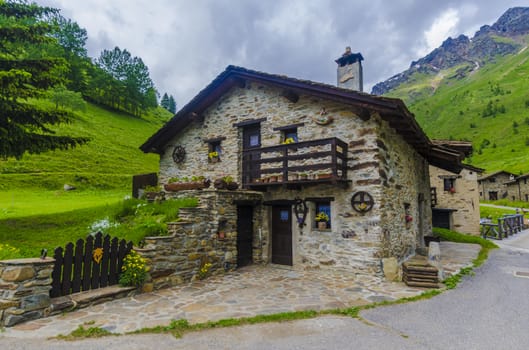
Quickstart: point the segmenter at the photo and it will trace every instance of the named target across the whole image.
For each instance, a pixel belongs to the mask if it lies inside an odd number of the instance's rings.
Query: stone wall
[[[509,199],[515,201],[524,201],[529,202],[529,180],[527,176],[523,176],[519,178],[518,177],[515,181],[511,181],[507,183],[507,190],[509,195]]]
[[[333,197],[331,204],[332,217],[331,230],[320,232],[313,227],[315,213],[314,202],[309,202],[309,212],[306,226],[301,230],[293,222],[293,251],[294,265],[303,268],[340,268],[371,273],[380,271],[380,257],[394,256],[401,260],[412,254],[417,246],[422,244],[422,234],[431,232],[431,213],[429,201],[429,180],[427,163],[409,144],[375,113],[361,118],[354,113],[349,105],[301,94],[298,101],[294,103],[285,98],[283,90],[260,83],[247,82],[244,88],[234,87],[209,108],[189,126],[170,141],[160,159],[160,183],[165,184],[169,178],[201,175],[213,179],[229,175],[241,183],[241,166],[242,130],[233,124],[249,120],[261,119],[261,147],[281,144],[281,132],[273,128],[297,124],[299,142],[335,137],[345,141],[349,146],[347,179],[351,182],[346,188],[328,185],[308,186],[298,190],[289,190],[282,188],[269,188],[264,194],[264,200],[287,200],[324,197]],[[366,191],[374,197],[375,205],[369,213],[359,214],[351,208],[351,197],[358,191]],[[263,208],[261,261],[268,261],[271,255],[271,247],[267,244],[271,239],[270,227],[271,211]],[[221,142],[222,150],[219,163],[208,163],[208,145],[205,140],[226,137]],[[171,155],[176,145],[185,145],[187,155],[184,162],[175,165]],[[323,109],[334,121],[327,125],[319,125],[315,121]],[[404,222],[407,211],[414,220],[410,223]]]
[[[511,173],[501,172],[493,176],[489,176],[479,180],[478,183],[479,185],[480,199],[485,200],[491,200],[489,192],[497,192],[497,199],[510,198],[507,188],[506,183],[514,179],[514,175],[513,177]]]
[[[262,194],[258,192],[244,191],[219,191],[209,189],[205,190],[183,191],[167,194],[167,197],[195,197],[199,199],[199,205],[195,208],[180,208],[179,221],[168,224],[170,236],[156,237],[147,237],[143,248],[135,250],[146,259],[150,269],[150,279],[147,286],[147,291],[150,287],[157,289],[184,283],[198,278],[200,268],[207,262],[212,264],[208,274],[219,274],[237,267],[237,203],[254,203],[254,218],[253,263],[260,263],[264,261],[262,255],[262,246],[267,244],[260,234],[262,225]],[[219,237],[219,232],[223,232],[224,238]]]
[[[465,168],[458,174],[453,173],[436,167],[430,166],[430,177],[431,186],[436,188],[437,200],[436,208],[455,209],[451,214],[451,229],[458,232],[476,235],[480,235],[480,227],[479,194],[477,178],[479,174],[472,170]],[[454,177],[454,188],[455,192],[445,191],[443,179],[450,176]]]
[[[50,311],[50,300],[49,291],[51,288],[51,274],[55,260],[50,258],[43,259],[21,259],[0,261],[0,326],[12,326],[22,322],[47,316]]]
[[[415,253],[415,249],[424,245],[423,238],[424,234],[431,234],[432,228],[431,224],[432,220],[429,173],[428,162],[385,122],[381,122],[378,141],[380,166],[379,172],[382,188],[380,201],[382,210],[381,215],[381,239],[383,246],[381,252],[383,258],[396,257],[401,262]],[[406,220],[407,215],[411,221]]]

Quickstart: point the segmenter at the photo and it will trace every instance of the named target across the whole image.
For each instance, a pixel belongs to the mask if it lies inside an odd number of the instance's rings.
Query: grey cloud
[[[253,69],[335,84],[335,60],[350,45],[353,51],[362,53],[364,57],[365,90],[369,91],[371,86],[407,68],[412,60],[417,60],[417,49],[425,47],[424,33],[441,14],[451,8],[458,11],[460,19],[455,29],[456,35],[463,33],[473,34],[482,24],[491,24],[511,6],[525,6],[521,0],[489,1],[468,0],[464,1],[410,0],[358,0],[354,1],[332,0],[200,0],[189,1],[153,0],[148,5],[138,0],[86,0],[82,1],[60,0],[41,0],[36,2],[64,9],[63,13],[87,29],[89,37],[88,49],[91,55],[97,57],[102,50],[119,46],[142,58],[149,68],[153,79],[160,92],[167,92],[174,95],[179,106],[183,105],[227,66],[233,64]]]

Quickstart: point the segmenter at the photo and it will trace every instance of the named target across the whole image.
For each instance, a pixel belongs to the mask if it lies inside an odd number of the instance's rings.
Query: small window
[[[529,201],[529,195],[527,194],[525,194],[525,201]]]
[[[256,147],[260,145],[260,138],[258,134],[253,134],[255,135],[250,135],[249,140],[249,146],[252,147]]]
[[[315,221],[319,218],[323,218],[328,219],[326,222],[326,229],[330,229],[331,227],[332,216],[331,215],[331,207],[330,202],[316,202],[315,210],[315,214],[314,227],[318,228],[318,223],[322,220]]]
[[[444,180],[443,178],[444,187],[444,191],[450,191],[454,189],[455,187],[455,179],[451,178],[445,178]]]
[[[221,141],[213,141],[208,143],[208,156],[210,161],[216,160],[220,160],[221,154],[222,154],[222,150]]]
[[[524,178],[524,184],[527,184],[527,178]]]
[[[290,128],[292,129],[287,129],[282,131],[282,142],[286,142],[287,140],[292,139],[296,144],[298,141],[298,139],[297,128]]]
[[[491,178],[490,177],[489,182],[494,183],[496,182],[496,178]]]

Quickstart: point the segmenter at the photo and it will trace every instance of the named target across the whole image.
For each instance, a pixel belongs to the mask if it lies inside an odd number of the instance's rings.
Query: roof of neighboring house
[[[457,151],[461,153],[466,157],[470,156],[472,154],[473,150],[472,143],[468,141],[442,140],[435,139],[431,140],[434,145],[436,145],[452,149]]]
[[[442,146],[433,144],[422,130],[411,113],[400,99],[376,96],[331,85],[260,72],[230,65],[181,109],[160,129],[139,148],[146,153],[162,153],[165,145],[188,125],[195,120],[201,119],[201,114],[224,94],[235,86],[244,87],[247,81],[257,82],[275,86],[283,90],[283,96],[294,102],[299,98],[299,94],[306,94],[346,104],[362,119],[369,120],[372,111],[376,112],[413,147],[433,165],[458,173],[461,169],[461,155],[457,152]]]
[[[478,181],[480,181],[488,179],[495,176],[499,175],[503,173],[508,176],[515,176],[515,174],[502,170],[501,170],[490,174],[488,174],[479,178]]]
[[[476,167],[468,164],[464,164],[463,162],[462,167],[469,170],[474,171],[477,173],[482,173],[486,170],[485,169]]]
[[[520,176],[514,177],[516,178],[510,181],[507,181],[505,184],[509,185],[518,183],[521,180],[529,178],[529,173],[525,173],[527,174],[518,175]]]

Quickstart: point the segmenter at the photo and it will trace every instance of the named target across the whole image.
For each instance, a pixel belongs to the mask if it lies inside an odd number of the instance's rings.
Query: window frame
[[[329,216],[329,220],[327,221],[326,230],[328,230],[332,229],[332,208],[331,201],[327,201],[322,200],[318,201],[314,201],[314,211],[313,228],[318,229],[318,223],[315,219],[319,212],[323,211],[324,212]],[[320,209],[322,205],[323,206],[328,206],[328,210],[329,211]]]

